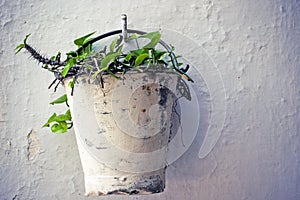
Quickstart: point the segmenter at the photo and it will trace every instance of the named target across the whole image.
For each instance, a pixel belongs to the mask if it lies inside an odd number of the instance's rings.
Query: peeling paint
[[[30,161],[34,160],[40,152],[40,142],[36,134],[37,133],[32,130],[27,134],[27,145],[28,143],[27,150],[27,159]]]

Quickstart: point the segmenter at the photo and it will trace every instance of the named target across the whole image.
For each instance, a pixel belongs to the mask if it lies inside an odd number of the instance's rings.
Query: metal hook
[[[127,31],[128,33],[127,26],[127,15],[126,14],[122,14],[121,16],[122,24],[122,29],[123,41],[126,42],[127,42]]]

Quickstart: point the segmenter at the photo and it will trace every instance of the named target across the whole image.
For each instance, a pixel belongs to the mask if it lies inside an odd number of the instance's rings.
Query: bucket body
[[[82,165],[84,173],[86,195],[129,194],[149,194],[163,192],[165,187],[165,175],[168,145],[170,135],[171,117],[175,99],[174,93],[178,79],[178,75],[172,72],[164,71],[160,72],[150,71],[141,72],[135,71],[129,71],[119,80],[110,75],[102,75],[103,82],[92,83],[87,76],[82,76],[78,78],[74,88],[74,92],[71,96],[71,89],[68,85],[69,80],[65,80],[65,86],[72,117]]]

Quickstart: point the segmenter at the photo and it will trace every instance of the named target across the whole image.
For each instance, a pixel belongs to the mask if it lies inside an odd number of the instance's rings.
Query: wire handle
[[[138,30],[128,29],[127,28],[123,30],[116,30],[105,33],[94,38],[88,42],[86,43],[78,49],[76,51],[77,53],[82,51],[85,47],[107,37],[118,34],[126,33],[126,36],[123,35],[124,38],[127,38],[127,33],[135,33],[141,35],[148,33],[143,31]],[[185,74],[180,70],[179,69],[178,62],[174,53],[172,50],[172,49],[167,43],[162,40],[160,40],[159,43],[169,52],[172,59],[173,65],[174,65],[174,69],[181,74]],[[127,22],[126,25],[127,27]]]
[[[135,33],[141,35],[148,33],[143,31],[137,30],[127,29],[127,16],[126,14],[122,14],[121,16],[122,28],[121,30],[116,30],[105,33],[94,38],[79,48],[76,52],[80,52],[81,51],[87,46],[94,43],[95,42],[107,37],[117,34],[122,34],[123,38],[123,42],[127,42],[128,38],[128,33]],[[172,49],[167,43],[162,40],[159,41],[159,42],[170,54],[171,59],[174,67],[174,70],[180,73],[180,74],[184,74],[187,76],[184,71],[183,71],[180,69],[179,68],[178,62],[174,53],[172,50]],[[190,80],[193,82],[191,79]]]

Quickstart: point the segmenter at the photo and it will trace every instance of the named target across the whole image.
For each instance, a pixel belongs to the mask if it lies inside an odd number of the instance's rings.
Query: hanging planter
[[[96,85],[89,83],[85,78],[81,78],[75,88],[75,93],[71,97],[71,89],[67,86],[66,87],[82,164],[85,176],[85,185],[87,194],[146,194],[162,192],[165,186],[165,171],[167,146],[170,130],[170,122],[174,100],[173,95],[169,88],[176,86],[178,75],[171,72],[162,72],[158,73],[149,71],[145,72],[132,71],[125,74],[122,82],[108,75],[103,77],[104,81],[104,86]],[[145,153],[153,152],[159,150],[160,153],[153,153],[152,158],[147,160],[141,156]],[[84,123],[87,118],[89,123]],[[68,85],[67,80],[64,85]]]
[[[158,193],[164,191],[167,150],[167,146],[170,136],[171,121],[177,93],[190,99],[188,88],[182,78],[192,81],[186,73],[187,69],[179,68],[173,49],[160,40],[160,32],[145,33],[140,31],[127,30],[126,24],[126,17],[123,16],[123,29],[104,34],[95,38],[91,38],[92,33],[73,41],[79,48],[75,51],[68,52],[66,61],[60,61],[60,53],[50,59],[43,57],[33,48],[27,44],[27,35],[23,43],[16,48],[17,52],[24,48],[36,59],[43,64],[43,68],[55,73],[56,78],[50,87],[56,82],[64,84],[67,93],[50,104],[66,103],[71,108],[61,115],[54,113],[44,125],[44,127],[50,127],[53,133],[63,133],[74,127],[84,175],[86,195],[124,194],[145,194]],[[120,37],[115,39],[108,45],[103,46],[100,50],[93,47],[96,42],[106,37],[122,33]],[[159,42],[166,50],[157,50],[156,47]],[[148,41],[143,45],[139,45],[139,40]],[[136,44],[136,48],[132,48],[132,43]],[[131,34],[127,37],[127,32]]]

